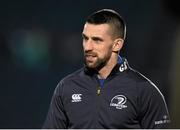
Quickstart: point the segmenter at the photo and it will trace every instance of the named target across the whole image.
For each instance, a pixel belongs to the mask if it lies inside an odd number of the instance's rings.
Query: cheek
[[[84,42],[83,41],[82,46],[83,51],[84,53],[87,47],[85,46],[88,45]]]
[[[103,47],[97,51],[97,52],[99,56],[99,57],[103,58],[104,57],[109,57],[111,55],[112,51],[112,46],[105,46],[107,47]]]
[[[82,43],[83,51],[85,47],[85,45],[84,40]]]

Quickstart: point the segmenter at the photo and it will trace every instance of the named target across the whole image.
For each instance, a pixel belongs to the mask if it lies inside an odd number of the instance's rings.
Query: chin
[[[86,60],[85,63],[88,68],[93,69],[98,69],[98,70],[102,68],[103,66],[104,68],[105,62],[102,62],[102,60],[91,61],[91,62]]]
[[[93,64],[88,64],[87,62],[86,66],[89,68],[94,69],[98,67]]]

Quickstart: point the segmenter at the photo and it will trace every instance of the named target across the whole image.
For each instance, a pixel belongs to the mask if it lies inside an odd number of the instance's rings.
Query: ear
[[[115,52],[119,52],[123,46],[124,40],[120,38],[118,38],[114,40],[113,48],[112,51]]]

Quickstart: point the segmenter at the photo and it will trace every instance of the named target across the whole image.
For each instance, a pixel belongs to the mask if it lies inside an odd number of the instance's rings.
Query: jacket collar
[[[118,58],[118,62],[112,70],[108,77],[118,73],[121,73],[129,69],[130,68],[127,60],[126,59],[119,56]],[[85,74],[90,75],[88,76],[93,76],[98,74],[98,71],[94,69],[89,68],[85,66],[84,69]]]

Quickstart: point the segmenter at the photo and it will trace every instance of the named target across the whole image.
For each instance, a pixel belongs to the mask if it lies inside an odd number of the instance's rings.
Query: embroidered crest
[[[127,100],[125,96],[123,95],[117,95],[111,99],[110,106],[112,106],[116,108],[116,109],[120,109],[127,108],[127,104],[126,106],[125,104]]]

